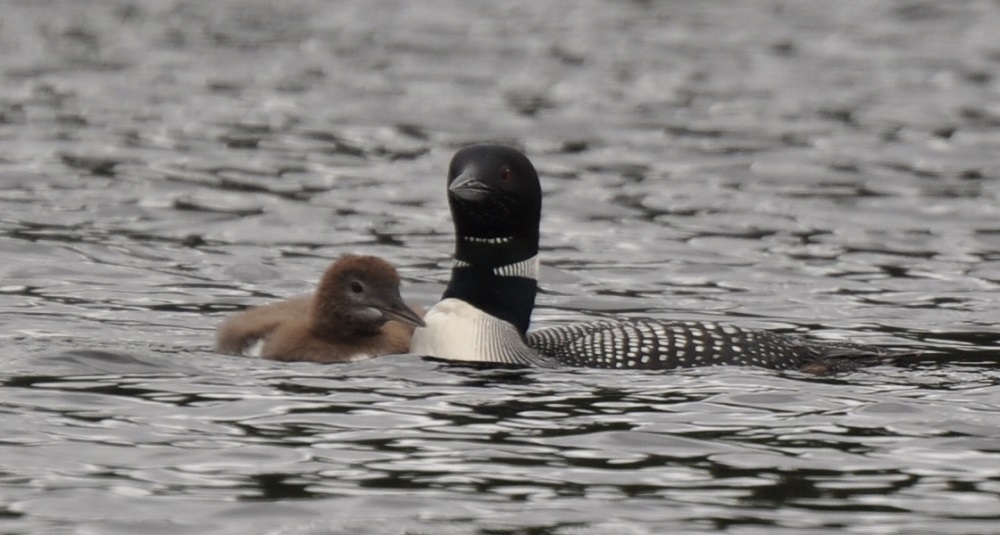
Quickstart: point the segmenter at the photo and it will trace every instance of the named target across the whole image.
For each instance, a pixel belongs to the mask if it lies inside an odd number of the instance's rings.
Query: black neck
[[[450,282],[442,298],[456,298],[466,302],[484,312],[514,325],[523,336],[527,331],[537,291],[537,281],[532,278],[512,276],[497,276],[491,267],[475,265],[460,266],[453,268]]]

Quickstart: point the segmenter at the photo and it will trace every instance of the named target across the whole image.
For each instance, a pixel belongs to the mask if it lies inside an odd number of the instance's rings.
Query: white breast
[[[558,364],[526,345],[523,337],[513,324],[490,315],[459,299],[448,298],[433,306],[424,316],[426,327],[416,329],[411,342],[411,353],[450,360],[484,362],[531,366],[552,366]]]
[[[415,329],[411,343],[411,353],[452,360],[473,361],[484,360],[480,354],[481,350],[482,327],[484,319],[493,319],[484,312],[459,299],[448,298],[432,306],[423,317],[426,326]]]

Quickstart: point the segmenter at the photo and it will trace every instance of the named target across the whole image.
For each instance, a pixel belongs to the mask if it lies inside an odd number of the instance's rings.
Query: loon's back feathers
[[[819,374],[846,371],[859,367],[894,362],[896,358],[917,354],[888,351],[876,347],[840,342],[813,342],[797,336],[760,330],[750,330],[718,323],[697,321],[662,321],[650,319],[608,320],[568,324],[538,329],[527,333],[526,343],[541,354],[565,365],[587,367],[655,370],[722,365],[740,365],[786,370],[797,369]]]
[[[689,321],[680,322],[637,319],[577,323],[540,329],[528,333],[526,342],[541,353],[552,356],[569,365],[587,365],[606,368],[667,369],[725,364],[752,365],[783,369],[797,368],[805,356],[798,351],[802,345],[796,338],[763,331],[750,331],[714,323]]]
[[[456,233],[455,262],[443,300],[426,312],[426,327],[415,329],[410,350],[415,353],[452,360],[531,365],[559,365],[600,368],[663,369],[719,365],[742,365],[825,373],[885,362],[910,353],[895,353],[872,347],[843,343],[813,343],[793,335],[746,329],[707,322],[663,321],[649,319],[596,321],[556,326],[527,332],[537,290],[539,226],[542,201],[538,175],[528,158],[513,148],[493,145],[477,145],[458,150],[448,169],[448,198]]]

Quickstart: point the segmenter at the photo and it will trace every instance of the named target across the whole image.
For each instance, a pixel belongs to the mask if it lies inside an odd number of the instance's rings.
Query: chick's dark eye
[[[364,287],[363,286],[360,282],[356,281],[352,281],[350,287],[351,291],[356,294],[360,294],[364,291]]]
[[[509,183],[513,178],[513,174],[510,168],[505,166],[506,167],[501,168],[499,178],[504,183]]]

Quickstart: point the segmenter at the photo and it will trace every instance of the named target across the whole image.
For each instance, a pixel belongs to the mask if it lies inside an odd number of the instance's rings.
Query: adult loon
[[[451,161],[448,174],[448,199],[456,235],[454,262],[451,277],[441,301],[429,309],[423,318],[427,326],[415,329],[410,352],[444,359],[527,365],[646,369],[665,369],[718,365],[744,365],[778,369],[798,369],[815,373],[826,373],[886,361],[903,354],[849,343],[814,343],[796,336],[699,321],[666,321],[651,319],[605,320],[548,327],[527,332],[537,290],[539,227],[542,195],[537,171],[525,155],[510,147],[495,145],[475,145],[458,150]]]
[[[373,256],[343,255],[326,270],[313,296],[296,298],[249,309],[225,320],[216,331],[216,348],[217,352],[240,355],[247,354],[254,345],[261,343],[260,356],[268,359],[286,361],[306,361],[326,363],[359,360],[381,355],[407,353],[414,326],[424,326],[421,316],[404,303],[399,292],[400,279],[395,269],[382,259]]]

